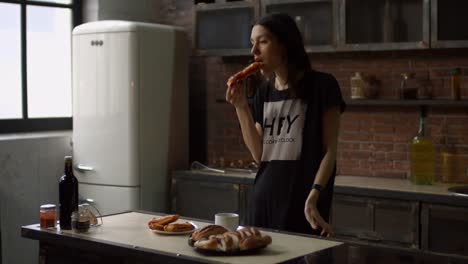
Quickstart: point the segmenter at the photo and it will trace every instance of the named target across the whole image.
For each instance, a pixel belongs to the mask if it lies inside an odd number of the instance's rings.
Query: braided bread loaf
[[[237,231],[229,231],[217,234],[212,234],[207,237],[197,237],[198,239],[194,241],[194,247],[202,249],[224,252],[232,252],[249,250],[264,247],[271,243],[272,241],[271,237],[267,235],[262,235],[257,229],[250,227],[245,227]]]

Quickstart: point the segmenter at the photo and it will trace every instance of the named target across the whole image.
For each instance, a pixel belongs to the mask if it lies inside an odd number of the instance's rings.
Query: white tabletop
[[[148,228],[147,223],[154,215],[136,212],[132,212],[104,217],[104,224],[98,227],[92,228],[89,232],[80,234],[69,231],[63,231],[63,233],[70,236],[101,241],[106,242],[122,244],[130,247],[137,248],[154,250],[189,257],[206,259],[212,261],[218,261],[224,263],[254,263],[258,264],[267,263],[275,263],[285,261],[342,244],[338,242],[302,236],[262,231],[272,237],[272,244],[261,250],[256,255],[230,256],[207,256],[200,253],[188,245],[188,241],[189,235],[184,235],[170,236],[157,234]],[[193,221],[200,228],[210,223]],[[186,220],[179,219],[178,223]]]

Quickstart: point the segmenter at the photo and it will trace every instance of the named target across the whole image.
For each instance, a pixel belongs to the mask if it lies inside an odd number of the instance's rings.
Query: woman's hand
[[[245,91],[245,85],[244,81],[240,81],[235,83],[234,83],[227,88],[226,93],[226,101],[228,102],[237,108],[247,107],[248,105],[246,96]]]
[[[309,195],[305,203],[304,213],[307,220],[309,222],[313,229],[317,230],[320,227],[322,230],[320,234],[322,236],[331,237],[334,233],[332,227],[324,220],[318,211],[316,206],[319,192],[316,190],[312,190],[309,194]]]

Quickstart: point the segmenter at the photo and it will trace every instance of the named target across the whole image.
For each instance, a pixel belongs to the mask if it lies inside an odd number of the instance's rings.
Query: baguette
[[[151,219],[148,223],[149,228],[153,230],[157,230],[164,231],[164,226],[169,224],[178,220],[180,216],[176,214],[177,215],[169,215],[157,218],[155,218]]]
[[[151,220],[148,224],[149,228],[153,230],[157,230],[164,231],[164,225],[161,225],[155,222],[151,222]]]
[[[164,226],[164,231],[171,232],[180,232],[189,231],[194,229],[194,227],[191,223],[187,222],[183,223],[171,223],[167,225]]]
[[[154,219],[155,222],[161,225],[166,225],[170,223],[174,222],[178,220],[180,216],[177,214],[173,215],[169,215]]]

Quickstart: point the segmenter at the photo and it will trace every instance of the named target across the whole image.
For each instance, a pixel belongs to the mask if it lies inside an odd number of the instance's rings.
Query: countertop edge
[[[199,180],[225,183],[242,184],[253,185],[255,177],[255,174],[246,174],[236,173],[234,174],[226,173],[208,172],[182,171],[172,171],[172,178],[176,180],[178,179],[195,180]]]
[[[383,198],[410,201],[414,201],[447,205],[454,206],[468,207],[468,198],[444,193],[438,194],[413,191],[385,189],[369,186],[348,186],[344,184],[337,184],[335,181],[334,190],[334,194],[340,194],[360,196],[370,196],[378,198]],[[255,178],[255,174],[227,173],[208,172],[184,170],[172,171],[172,178],[177,181],[178,179],[207,181],[225,183],[253,185]],[[353,178],[365,180],[371,177],[374,181],[376,177],[337,175],[337,178],[353,177]],[[403,180],[405,179],[391,179],[396,181]],[[382,181],[389,180],[384,178]]]
[[[201,259],[174,253],[169,253],[152,249],[140,247],[134,247],[116,242],[97,239],[86,238],[80,239],[72,235],[63,233],[59,231],[55,232],[44,232],[40,230],[37,224],[33,225],[21,226],[21,237],[36,240],[47,243],[55,243],[59,242],[62,246],[77,247],[84,250],[107,252],[114,256],[131,256],[152,258],[155,254],[161,259],[162,263],[173,263],[174,258],[177,258],[177,263],[183,264],[187,263],[217,263],[215,262],[211,262]]]
[[[414,201],[442,204],[456,206],[468,207],[468,199],[461,197],[449,195],[442,195],[422,193],[402,191],[387,190],[362,187],[346,186],[334,186],[334,194],[344,194],[356,196],[370,196],[378,198],[397,199],[397,200]]]

